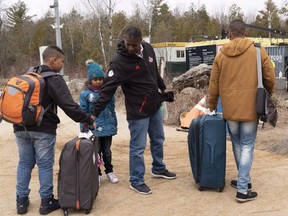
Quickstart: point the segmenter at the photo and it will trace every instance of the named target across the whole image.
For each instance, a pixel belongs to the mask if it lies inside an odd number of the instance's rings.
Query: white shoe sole
[[[171,180],[176,178],[176,176],[174,177],[169,177],[164,175],[151,173],[152,176],[156,178],[163,178]]]
[[[237,201],[243,203],[243,202],[252,201],[256,199],[258,197],[254,197],[254,198],[240,199],[242,198],[236,198]]]
[[[110,183],[114,183],[112,184],[118,183],[119,179],[117,177],[113,179],[110,178],[109,175],[106,175],[107,179]]]
[[[115,184],[119,182],[119,180],[118,179],[113,181],[112,182],[109,178],[108,180],[109,182]]]

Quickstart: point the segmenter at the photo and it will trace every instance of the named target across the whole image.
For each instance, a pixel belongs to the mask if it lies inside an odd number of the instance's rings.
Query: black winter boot
[[[59,203],[57,199],[54,199],[54,196],[53,196],[49,198],[42,198],[41,200],[41,204],[39,209],[39,213],[42,215],[46,215],[60,208],[60,207]]]
[[[29,202],[29,198],[27,197],[18,197],[18,195],[16,200],[17,206],[17,214],[26,214],[28,210]]]

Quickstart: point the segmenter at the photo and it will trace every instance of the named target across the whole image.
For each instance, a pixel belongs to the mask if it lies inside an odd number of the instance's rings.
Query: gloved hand
[[[172,91],[167,91],[169,92],[165,92],[161,93],[160,103],[161,101],[161,103],[165,101],[169,102],[173,102],[174,100],[174,92]]]

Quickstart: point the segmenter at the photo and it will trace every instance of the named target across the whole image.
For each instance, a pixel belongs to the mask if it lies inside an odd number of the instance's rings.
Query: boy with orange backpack
[[[93,116],[84,112],[77,103],[75,103],[67,86],[62,76],[57,75],[64,65],[64,54],[62,50],[56,46],[48,46],[43,53],[44,64],[36,68],[35,67],[35,72],[51,72],[56,74],[54,76],[50,76],[45,78],[43,97],[40,101],[41,105],[44,109],[48,107],[48,108],[44,115],[41,123],[37,125],[37,121],[33,124],[25,124],[25,122],[15,123],[13,124],[19,157],[17,172],[16,199],[17,209],[17,214],[26,214],[30,203],[29,198],[30,191],[29,186],[31,178],[31,174],[34,167],[37,163],[40,185],[39,193],[41,198],[41,204],[38,212],[42,215],[48,214],[60,208],[58,200],[54,198],[53,191],[53,171],[57,124],[59,124],[60,120],[57,115],[57,105],[72,119],[77,122],[81,122],[87,125],[94,125],[95,127]],[[12,93],[8,91],[1,96],[10,93]],[[34,106],[30,106],[33,110]]]

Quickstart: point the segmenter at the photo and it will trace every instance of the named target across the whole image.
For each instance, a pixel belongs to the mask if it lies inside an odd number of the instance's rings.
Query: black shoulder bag
[[[256,109],[258,116],[261,121],[265,123],[267,122],[274,127],[276,126],[276,123],[278,119],[278,113],[275,104],[274,104],[268,91],[264,88],[262,78],[262,73],[261,54],[260,45],[259,43],[255,43],[256,50],[257,56],[257,66],[258,80],[258,84],[256,100]]]

